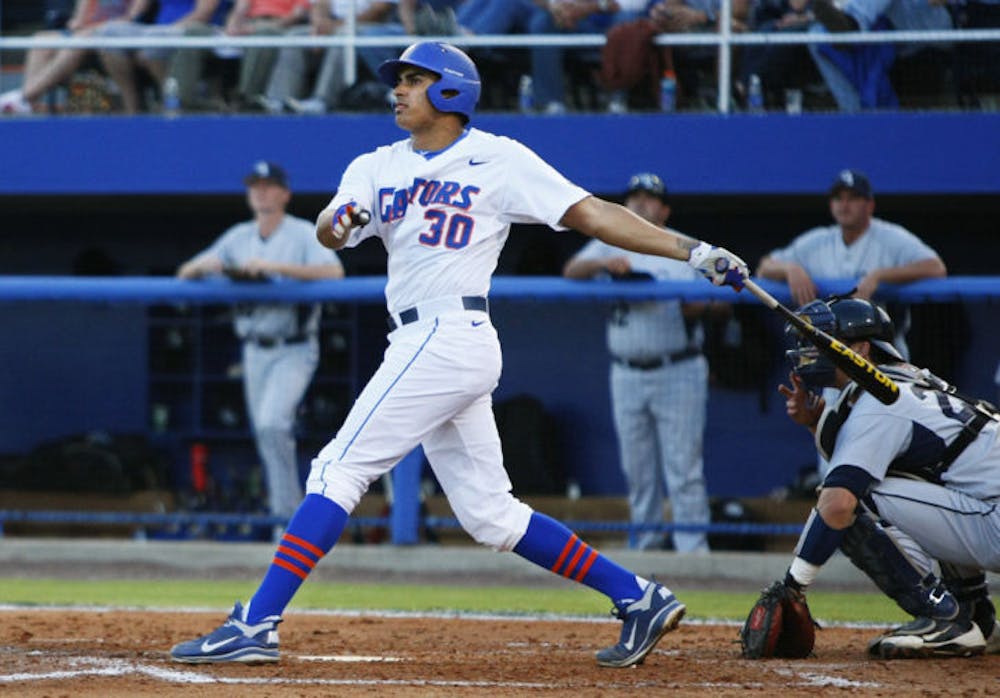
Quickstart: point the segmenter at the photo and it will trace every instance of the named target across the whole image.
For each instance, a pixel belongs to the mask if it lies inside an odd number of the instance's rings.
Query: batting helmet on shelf
[[[427,95],[432,105],[441,112],[459,114],[467,121],[471,118],[481,93],[480,76],[474,63],[464,52],[449,44],[427,41],[416,43],[408,47],[398,59],[386,61],[378,67],[379,80],[393,88],[397,83],[400,70],[407,65],[427,70],[439,76],[439,80],[428,88]]]
[[[886,311],[879,306],[865,299],[835,297],[829,300],[815,300],[799,308],[795,313],[808,319],[813,326],[840,340],[846,341],[867,340],[890,358],[900,361],[905,360],[892,343],[895,333],[893,322]],[[821,354],[815,346],[805,339],[789,324],[785,332],[794,339],[795,347],[785,352],[794,372],[801,377],[808,388],[814,390],[834,384],[835,367],[832,362]]]

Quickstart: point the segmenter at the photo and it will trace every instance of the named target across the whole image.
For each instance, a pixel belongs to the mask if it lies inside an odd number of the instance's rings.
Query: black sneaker
[[[967,657],[983,654],[986,647],[986,641],[978,625],[960,617],[954,620],[938,620],[926,618],[917,618],[877,638],[869,644],[868,650],[871,655],[885,659],[915,658],[922,657]]]

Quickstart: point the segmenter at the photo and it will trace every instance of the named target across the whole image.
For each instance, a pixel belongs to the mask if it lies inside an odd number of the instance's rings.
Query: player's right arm
[[[613,246],[638,252],[687,261],[693,248],[697,246],[698,241],[653,225],[622,206],[593,196],[589,196],[569,207],[560,223]]]
[[[654,225],[620,205],[590,195],[570,206],[561,219],[560,224],[601,240],[610,245],[640,253],[660,256],[687,262],[715,285],[732,285],[738,289],[742,287],[742,281],[749,276],[745,262],[729,251]]]

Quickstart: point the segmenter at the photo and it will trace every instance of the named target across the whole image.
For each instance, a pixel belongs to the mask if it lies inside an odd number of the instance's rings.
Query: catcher
[[[900,397],[893,405],[884,405],[858,387],[801,337],[787,354],[792,365],[791,386],[780,386],[790,418],[813,431],[819,451],[829,463],[815,508],[805,526],[786,576],[765,589],[740,632],[744,657],[808,657],[814,644],[813,624],[804,594],[825,562],[839,548],[914,620],[879,636],[869,644],[869,653],[884,659],[915,657],[966,657],[1000,650],[1000,626],[988,595],[985,570],[1000,572],[1000,414],[991,404],[967,398],[928,371],[906,363],[890,341],[895,334],[888,314],[867,300],[842,298],[808,303],[797,312],[874,363],[901,386]],[[827,406],[817,393],[828,385],[840,390],[834,402]]]

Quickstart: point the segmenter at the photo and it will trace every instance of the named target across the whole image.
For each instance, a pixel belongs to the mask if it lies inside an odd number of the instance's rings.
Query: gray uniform
[[[879,517],[902,531],[933,558],[969,568],[1000,571],[1000,423],[993,419],[947,468],[935,467],[947,447],[959,435],[972,416],[969,406],[955,397],[900,380],[900,396],[893,405],[884,405],[866,393],[862,394],[836,434],[830,459],[832,479],[837,480],[836,468],[847,465],[865,471],[875,481],[869,497]]]
[[[661,524],[665,494],[669,493],[674,523],[709,524],[710,516],[703,470],[702,441],[706,418],[708,365],[701,352],[703,335],[700,325],[688,331],[678,299],[669,301],[620,303],[614,308],[607,325],[607,344],[611,355],[610,388],[622,470],[626,480],[632,523]],[[626,251],[593,239],[575,257],[584,260],[623,256],[628,258],[634,272],[647,272],[658,280],[690,280],[698,274],[683,262]],[[707,550],[706,533],[674,532],[673,539],[676,550],[684,552]],[[657,548],[663,544],[663,534],[645,531],[638,536],[637,548]]]
[[[769,255],[777,261],[798,263],[813,279],[859,279],[875,269],[900,266],[937,257],[937,253],[928,245],[902,226],[872,217],[868,230],[850,245],[845,244],[840,227],[836,225],[814,228],[799,235],[787,246],[774,251]],[[897,335],[893,342],[905,358],[909,356],[904,336],[909,324],[908,314],[904,314],[897,325]]]
[[[296,412],[317,368],[319,358],[318,333],[320,305],[248,304],[236,308],[235,330],[242,343],[245,398],[258,452],[264,466],[271,513],[288,517],[296,510],[303,496],[294,435],[294,425]],[[277,229],[267,239],[261,238],[256,221],[243,222],[233,226],[199,256],[215,256],[222,260],[224,266],[241,266],[253,258],[302,265],[327,265],[340,262],[336,254],[317,242],[313,223],[287,214]]]

